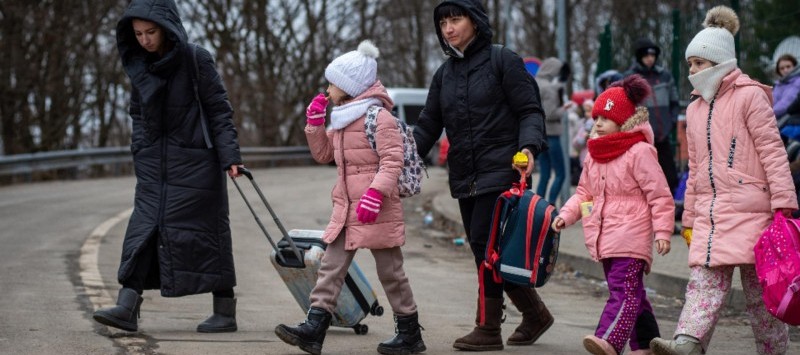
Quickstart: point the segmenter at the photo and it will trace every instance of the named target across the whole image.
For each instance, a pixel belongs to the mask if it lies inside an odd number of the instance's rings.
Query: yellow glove
[[[692,228],[684,228],[681,233],[681,235],[685,240],[687,244],[687,246],[690,246],[693,232],[692,233]]]

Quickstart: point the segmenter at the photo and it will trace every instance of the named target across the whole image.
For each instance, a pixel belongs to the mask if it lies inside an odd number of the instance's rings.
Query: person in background
[[[645,78],[651,87],[652,93],[645,103],[650,115],[650,121],[655,137],[655,146],[658,152],[659,163],[666,177],[670,190],[674,194],[679,182],[676,165],[674,158],[674,148],[670,141],[670,134],[675,129],[680,108],[676,85],[669,71],[657,64],[661,49],[652,40],[645,38],[640,38],[635,43],[635,61],[629,69],[622,75],[626,77],[634,74],[638,74]]]
[[[581,110],[582,114],[577,128],[573,136],[572,145],[578,152],[578,159],[581,169],[583,168],[584,162],[588,152],[587,143],[592,129],[594,125],[594,119],[591,117],[594,104],[594,100],[588,99],[581,104]]]
[[[685,302],[672,340],[656,338],[651,341],[651,349],[658,355],[691,355],[708,353],[711,338],[731,287],[734,269],[739,266],[747,313],[752,329],[757,353],[763,355],[786,354],[789,337],[787,326],[768,312],[762,299],[763,290],[756,274],[754,248],[758,239],[773,220],[775,212],[787,215],[797,208],[797,199],[792,182],[787,154],[779,134],[770,99],[770,88],[750,78],[737,67],[734,37],[739,28],[738,15],[729,7],[717,6],[708,11],[704,23],[705,28],[695,35],[687,47],[685,57],[689,66],[689,80],[694,88],[692,102],[687,108],[687,137],[689,168],[682,223],[684,229],[691,229],[688,263],[690,268],[690,278],[686,288]]]
[[[231,105],[211,55],[206,49],[190,43],[173,0],[132,0],[117,25],[117,44],[123,67],[131,81],[132,90],[129,110],[133,126],[131,147],[137,181],[133,211],[126,231],[118,274],[118,282],[122,285],[116,306],[97,310],[92,317],[99,323],[129,331],[137,331],[142,292],[146,289],[159,289],[163,297],[177,297],[211,292],[213,296],[213,315],[197,326],[197,332],[232,332],[237,330],[236,309],[233,287],[236,286],[225,172],[231,177],[237,177],[242,164]]]
[[[595,98],[605,91],[609,85],[623,78],[622,74],[616,70],[609,69],[598,75],[595,81]]]
[[[509,49],[495,47],[491,41],[493,35],[488,16],[481,1],[475,0],[441,1],[433,11],[435,29],[441,46],[448,58],[437,70],[432,78],[426,103],[413,132],[420,156],[425,156],[439,138],[444,130],[450,143],[448,154],[450,194],[458,200],[462,220],[473,254],[478,276],[476,317],[473,332],[455,340],[453,347],[461,350],[480,351],[501,350],[504,346],[501,330],[503,318],[503,290],[522,314],[522,321],[508,339],[507,345],[531,345],[553,324],[554,319],[534,289],[494,281],[491,272],[484,264],[494,204],[499,195],[520,180],[520,174],[528,178],[533,168],[534,156],[547,148],[544,130],[544,118],[536,82],[526,69],[521,58]],[[514,170],[511,165],[514,154],[519,151],[526,155],[529,163],[526,169]],[[498,51],[496,63],[491,60],[493,51]]]
[[[564,78],[560,74],[564,71],[565,64],[555,57],[545,58],[537,73],[535,79],[539,88],[542,106],[545,113],[546,132],[548,150],[536,156],[536,160],[539,165],[540,178],[535,192],[552,204],[556,204],[565,180],[564,150],[561,145],[560,137],[564,132],[562,120],[567,111],[573,104],[571,100],[564,104],[563,95]],[[548,189],[551,173],[555,173],[555,177]]]
[[[789,54],[784,54],[777,60],[775,71],[779,78],[775,83],[773,90],[773,94],[774,104],[773,108],[775,116],[779,119],[786,114],[789,106],[800,94],[800,67],[797,66],[797,59],[793,56]]]

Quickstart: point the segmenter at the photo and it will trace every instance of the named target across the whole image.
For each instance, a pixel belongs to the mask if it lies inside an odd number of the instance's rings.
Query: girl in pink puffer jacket
[[[415,354],[426,350],[421,334],[416,305],[408,279],[403,268],[403,256],[400,248],[405,242],[404,215],[397,182],[403,167],[403,140],[395,118],[390,113],[393,103],[384,87],[377,79],[377,65],[378,49],[369,41],[362,41],[357,50],[343,54],[330,63],[325,70],[325,76],[330,84],[327,91],[334,106],[329,130],[324,127],[328,98],[321,94],[314,98],[306,111],[307,123],[305,131],[312,155],[316,161],[325,164],[335,161],[338,177],[332,192],[333,208],[331,219],[323,235],[323,240],[328,244],[318,272],[317,282],[310,295],[311,304],[306,321],[294,327],[281,324],[275,328],[276,335],[282,340],[312,354],[319,354],[349,267],[357,250],[361,248],[370,249],[374,257],[379,278],[395,316],[396,333],[393,338],[378,345],[377,349],[380,354]],[[376,117],[375,150],[370,144],[366,135],[365,122],[367,111],[372,107],[380,107]]]
[[[584,338],[584,346],[590,353],[615,355],[621,353],[629,341],[633,354],[647,354],[650,340],[659,335],[656,321],[643,284],[643,277],[650,269],[654,238],[659,252],[664,256],[670,249],[670,238],[674,228],[674,204],[666,179],[657,159],[653,131],[648,121],[648,110],[639,104],[649,95],[650,87],[642,77],[636,74],[612,85],[596,99],[592,112],[595,123],[588,141],[588,153],[576,192],[566,203],[553,223],[553,228],[557,231],[580,220],[583,225],[586,246],[593,259],[602,263],[610,293],[595,333]]]
[[[734,268],[739,265],[747,309],[758,354],[786,354],[788,338],[787,326],[769,314],[762,301],[762,289],[755,272],[754,246],[757,240],[773,219],[773,212],[784,213],[797,208],[797,200],[789,170],[787,155],[780,138],[772,108],[770,88],[753,80],[738,69],[733,38],[739,27],[738,17],[729,7],[717,6],[708,12],[704,24],[706,28],[697,34],[685,50],[695,99],[687,108],[687,137],[690,173],[687,182],[682,227],[693,230],[689,253],[690,277],[686,292],[684,305],[673,340],[655,339],[650,343],[655,354],[700,354],[707,351],[710,339],[731,286]]]

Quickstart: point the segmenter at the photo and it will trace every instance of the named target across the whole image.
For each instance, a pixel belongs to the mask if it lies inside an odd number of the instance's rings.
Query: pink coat
[[[346,235],[345,249],[350,250],[361,248],[378,249],[404,245],[404,214],[397,183],[403,164],[402,138],[394,117],[390,113],[393,104],[381,82],[377,83],[354,100],[374,97],[382,101],[384,109],[380,111],[377,117],[376,143],[377,153],[369,145],[365,132],[365,115],[356,120],[343,129],[326,131],[324,126],[306,126],[305,131],[311,152],[315,160],[321,163],[336,162],[338,177],[332,192],[333,210],[330,221],[323,235],[324,242],[332,243],[344,228]],[[363,224],[358,221],[356,211],[357,204],[368,188],[374,188],[383,194],[382,206],[376,221],[371,224]]]
[[[626,152],[617,158],[607,163],[598,163],[591,156],[587,155],[581,177],[575,193],[560,210],[559,216],[565,220],[567,226],[581,220],[583,227],[586,246],[592,258],[596,261],[607,258],[620,257],[628,257],[646,260],[648,273],[652,262],[652,255],[654,236],[656,240],[669,240],[674,230],[674,203],[666,179],[658,162],[656,150],[653,145],[653,131],[647,120],[647,110],[639,110],[636,114],[644,116],[644,120],[630,131],[641,131],[645,135],[647,142],[636,143]],[[592,213],[586,217],[581,217],[580,202],[593,201]]]
[[[797,199],[789,169],[787,154],[780,138],[772,108],[770,88],[751,79],[737,68],[723,79],[714,102],[713,117],[709,118],[709,104],[701,96],[687,107],[687,137],[690,169],[685,197],[685,210],[682,218],[684,227],[694,228],[688,265],[712,267],[724,265],[755,264],[753,249],[756,241],[772,220],[772,211],[781,208],[797,209]]]

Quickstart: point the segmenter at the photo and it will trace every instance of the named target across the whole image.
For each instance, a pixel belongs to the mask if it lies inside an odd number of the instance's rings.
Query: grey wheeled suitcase
[[[249,170],[242,167],[241,171],[251,182],[283,235],[283,237],[276,245],[235,179],[232,179],[234,183],[264,234],[273,248],[270,259],[289,290],[303,311],[306,314],[310,306],[310,293],[316,283],[318,270],[327,245],[321,239],[323,231],[317,230],[292,230],[287,232],[266,199],[261,190],[254,180]],[[339,327],[352,328],[356,334],[367,334],[368,326],[360,323],[367,315],[382,316],[384,309],[378,303],[376,294],[354,259],[349,268],[345,280],[345,284],[339,296],[331,325]]]

